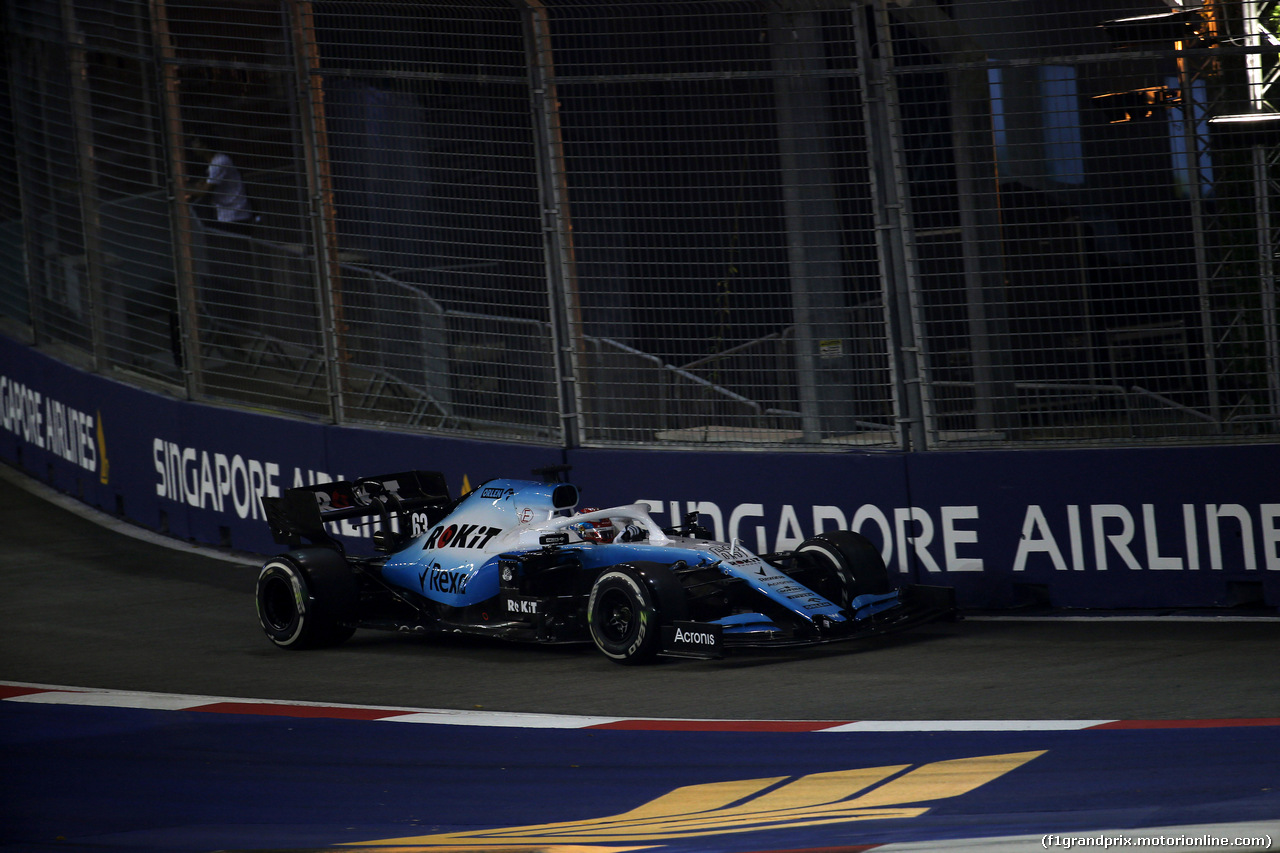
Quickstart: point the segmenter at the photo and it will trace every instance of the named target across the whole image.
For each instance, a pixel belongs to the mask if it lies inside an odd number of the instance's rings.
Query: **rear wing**
[[[438,472],[408,471],[287,489],[280,497],[262,497],[261,501],[273,538],[279,544],[299,548],[304,540],[343,551],[342,545],[324,528],[327,523],[356,518],[379,518],[383,525],[374,535],[375,546],[382,550],[388,550],[405,535],[393,530],[393,526],[403,531],[406,525],[393,523],[416,512],[425,512],[430,526],[443,515],[451,501],[444,475]]]

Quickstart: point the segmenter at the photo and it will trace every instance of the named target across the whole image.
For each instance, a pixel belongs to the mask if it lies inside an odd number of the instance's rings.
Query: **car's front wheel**
[[[660,645],[660,633],[657,605],[654,594],[637,571],[626,566],[618,566],[603,572],[593,584],[588,601],[588,625],[592,639],[599,650],[611,659],[624,664],[633,664],[647,661],[656,656]]]
[[[878,594],[892,591],[888,570],[879,551],[872,542],[860,534],[845,529],[820,534],[803,542],[796,551],[804,567],[818,577],[812,587],[815,591],[847,610],[855,597],[870,593]]]
[[[268,638],[278,646],[288,649],[306,649],[337,645],[348,639],[354,632],[351,616],[357,594],[355,578],[345,563],[330,559],[300,560],[290,556],[282,556],[266,561],[259,575],[256,588],[256,605],[260,623]]]

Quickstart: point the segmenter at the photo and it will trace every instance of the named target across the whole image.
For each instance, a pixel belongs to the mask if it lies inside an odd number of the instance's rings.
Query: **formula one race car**
[[[873,543],[850,531],[832,531],[809,538],[792,552],[757,556],[740,543],[714,541],[691,514],[679,528],[661,529],[642,504],[578,511],[579,490],[570,483],[496,479],[452,501],[441,473],[412,471],[291,489],[263,503],[275,540],[292,549],[265,562],[256,585],[257,612],[265,633],[278,646],[294,649],[336,645],[360,627],[419,633],[462,633],[541,643],[592,642],[609,658],[625,664],[647,661],[659,654],[713,659],[732,647],[780,647],[818,644],[882,634],[955,614],[952,588],[909,585],[892,589],[885,564]],[[332,533],[335,523],[356,519],[380,525],[372,534],[375,556],[352,556]]]

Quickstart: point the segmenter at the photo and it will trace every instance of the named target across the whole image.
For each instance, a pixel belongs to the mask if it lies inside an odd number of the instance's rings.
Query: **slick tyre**
[[[588,601],[588,625],[592,639],[599,650],[608,657],[621,664],[637,664],[652,660],[659,650],[661,636],[656,597],[638,571],[626,566],[619,566],[604,571],[593,584]]]
[[[796,551],[807,567],[819,574],[820,582],[815,585],[815,590],[847,610],[855,598],[864,594],[880,594],[890,592],[892,588],[887,568],[879,551],[869,539],[857,533],[842,530],[824,533],[804,541]]]
[[[279,647],[292,650],[311,649],[337,645],[350,638],[354,631],[352,618],[358,593],[355,577],[338,554],[325,554],[317,557],[305,555],[277,557],[265,563],[259,575],[256,588],[256,605],[260,623],[268,638]]]

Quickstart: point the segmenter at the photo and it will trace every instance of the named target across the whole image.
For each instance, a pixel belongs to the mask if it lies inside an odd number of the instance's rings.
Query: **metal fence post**
[[[1277,306],[1276,261],[1280,247],[1280,236],[1274,214],[1277,199],[1280,195],[1280,180],[1273,177],[1280,163],[1277,147],[1254,143],[1250,152],[1255,198],[1255,225],[1260,263],[1261,319],[1267,402],[1263,409],[1274,424],[1280,424],[1280,313]],[[1264,69],[1264,49],[1275,41],[1277,25],[1274,16],[1268,21],[1263,14],[1263,3],[1258,0],[1244,0],[1242,7],[1248,44],[1258,49],[1246,55],[1249,108],[1264,112],[1275,111],[1280,90],[1280,82],[1274,68]]]
[[[319,288],[320,320],[328,386],[330,415],[335,423],[343,423],[345,418],[344,392],[347,372],[344,368],[349,357],[344,345],[345,329],[342,310],[341,275],[335,231],[336,222],[327,151],[322,82],[319,72],[319,56],[316,43],[314,19],[310,0],[288,0],[299,103],[302,109],[301,132],[304,154],[316,277]]]
[[[1252,163],[1255,185],[1257,226],[1260,261],[1261,312],[1267,393],[1265,412],[1273,421],[1280,422],[1280,313],[1277,306],[1276,263],[1277,252],[1280,248],[1272,207],[1276,192],[1276,182],[1270,176],[1277,163],[1274,152],[1261,145],[1255,145],[1252,150]]]
[[[579,446],[582,439],[581,409],[578,356],[582,351],[582,320],[573,241],[567,198],[567,179],[548,14],[540,0],[520,0],[523,12],[540,201],[542,210],[542,240],[545,263],[563,446],[567,448]]]
[[[797,330],[795,343],[802,430],[806,440],[816,442],[828,435],[856,432],[856,415],[850,403],[851,357],[846,346],[848,312],[842,266],[841,225],[827,125],[832,120],[819,12],[807,8],[770,11],[769,28],[774,71],[783,203],[785,214],[790,287]]]
[[[80,174],[79,186],[85,257],[86,283],[89,293],[90,358],[93,369],[101,371],[105,363],[105,272],[101,235],[102,227],[99,204],[99,182],[96,176],[93,123],[90,100],[85,38],[77,23],[74,5],[68,0],[61,0],[62,22],[66,38],[69,63],[69,86],[77,162]]]
[[[170,30],[166,0],[151,0],[151,23],[161,84],[164,137],[167,144],[169,164],[169,178],[172,196],[170,208],[175,260],[177,316],[176,324],[181,340],[180,368],[185,378],[186,392],[192,398],[199,397],[203,389],[202,359],[192,228],[193,210],[186,197],[185,141],[181,116],[177,54]]]
[[[876,218],[876,239],[882,277],[888,341],[895,398],[894,405],[896,427],[900,449],[924,450],[930,446],[929,436],[936,432],[933,424],[919,316],[915,249],[901,150],[901,134],[892,68],[892,43],[885,0],[877,0],[869,7],[874,19],[874,33],[862,7],[853,7],[858,56],[866,88],[865,100],[871,184]]]

